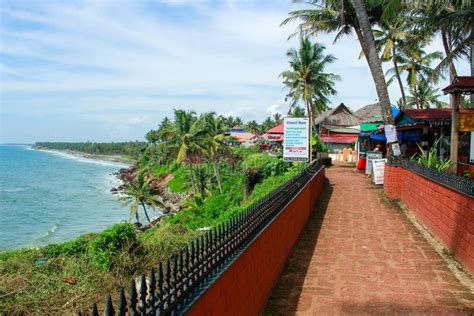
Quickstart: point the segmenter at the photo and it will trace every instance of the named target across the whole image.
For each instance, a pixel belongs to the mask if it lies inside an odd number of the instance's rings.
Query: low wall
[[[319,197],[324,185],[324,169],[322,169],[300,193],[269,225],[211,286],[206,291],[187,311],[187,315],[258,315],[262,310],[273,286],[276,282],[293,247],[299,235],[309,218],[314,204]]]
[[[417,218],[420,222],[424,224],[437,239],[461,262],[474,274],[474,199],[468,195],[455,191],[444,185],[435,182],[402,167],[386,165],[384,177],[384,190],[388,198],[393,199],[400,199]]]

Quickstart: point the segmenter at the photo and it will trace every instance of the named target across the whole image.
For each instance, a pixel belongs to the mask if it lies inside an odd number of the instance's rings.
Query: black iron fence
[[[454,173],[442,172],[432,168],[425,167],[421,165],[414,161],[408,160],[389,160],[388,165],[400,166],[432,181],[445,186],[453,190],[471,197],[474,197],[474,180],[466,177],[460,176]]]
[[[118,299],[114,304],[110,294],[106,302],[104,315],[179,315],[184,313],[202,294],[252,242],[267,226],[306,186],[324,167],[319,161],[315,161],[308,167],[288,181],[242,212],[236,215],[220,225],[210,230],[164,262],[159,262],[156,267],[151,269],[147,275],[142,274],[138,281],[132,279],[127,296],[124,289],[120,290]],[[93,304],[89,314],[99,315],[97,305]]]

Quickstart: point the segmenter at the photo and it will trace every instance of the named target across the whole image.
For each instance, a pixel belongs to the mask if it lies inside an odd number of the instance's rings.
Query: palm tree
[[[184,162],[188,165],[193,189],[193,193],[196,193],[196,186],[193,173],[193,159],[201,153],[197,145],[197,141],[205,132],[199,128],[199,124],[197,122],[196,113],[193,111],[178,110],[174,109],[174,122],[161,132],[164,138],[169,139],[170,142],[174,142],[178,147],[176,160],[179,164]]]
[[[288,111],[288,115],[291,117],[299,118],[304,117],[306,116],[304,108],[299,106],[294,106],[293,108]]]
[[[280,124],[283,119],[282,115],[280,113],[276,112],[277,113],[274,113],[272,118],[275,123],[276,124]]]
[[[262,127],[262,131],[265,132],[268,130],[272,128],[276,125],[274,121],[273,121],[271,117],[267,117],[261,125]]]
[[[407,107],[411,108],[415,107],[418,109],[425,109],[430,108],[430,105],[434,105],[437,108],[445,108],[449,106],[449,104],[438,99],[443,95],[437,94],[438,90],[433,88],[428,81],[424,80],[420,80],[418,85],[414,89],[410,89],[411,95],[407,99]]]
[[[125,200],[130,206],[130,214],[131,216],[135,215],[137,223],[140,223],[138,211],[138,207],[141,206],[146,217],[149,223],[151,222],[150,218],[147,211],[147,206],[155,207],[159,205],[159,203],[156,197],[159,193],[159,189],[153,186],[152,184],[154,180],[153,178],[147,178],[145,175],[145,171],[141,171],[143,172],[138,173],[134,180],[129,181],[126,190],[122,193],[125,195],[118,199]]]
[[[290,90],[287,96],[291,101],[290,107],[295,107],[301,100],[305,105],[309,120],[310,136],[312,135],[312,124],[315,112],[320,113],[328,95],[335,95],[334,82],[340,78],[332,73],[325,73],[325,68],[330,64],[336,60],[332,54],[324,55],[325,46],[318,43],[312,44],[308,38],[301,38],[298,51],[294,49],[288,50],[287,55],[288,56],[291,70],[283,72],[280,76],[283,78],[283,82]],[[311,147],[310,149],[310,162],[312,159]]]
[[[255,134],[259,134],[260,132],[260,125],[254,120],[247,122],[247,124],[245,124],[245,128],[249,131]]]
[[[424,45],[416,47],[414,45],[410,51],[406,50],[406,54],[399,56],[398,72],[407,72],[407,84],[411,90],[415,90],[421,80],[437,83],[441,75],[430,66],[437,60],[442,59],[442,52],[436,52],[428,53],[423,49]],[[389,84],[393,81],[396,76],[396,68],[390,68],[387,72],[387,76],[389,76]]]
[[[384,62],[391,61],[393,64],[394,75],[397,80],[402,96],[402,102],[406,105],[406,97],[400,73],[401,71],[398,65],[400,58],[404,51],[409,51],[412,46],[417,42],[422,41],[426,41],[427,37],[421,35],[410,30],[408,20],[402,16],[397,16],[396,18],[388,21],[381,21],[380,25],[380,29],[374,29],[373,31],[376,47],[379,52],[381,52],[381,60]],[[392,83],[388,80],[388,84]]]
[[[204,154],[208,157],[208,159],[212,164],[214,172],[220,193],[222,193],[222,183],[220,175],[219,166],[219,162],[222,157],[227,155],[231,150],[229,146],[225,142],[225,126],[221,118],[216,117],[215,113],[211,112],[209,113],[203,114],[200,120],[202,122],[203,128],[206,132],[206,137],[201,140],[201,144],[199,145]]]
[[[350,35],[355,32],[370,68],[379,99],[379,103],[382,109],[382,113],[385,122],[392,124],[394,123],[387,87],[383,74],[380,60],[377,54],[371,26],[379,22],[382,18],[384,11],[383,1],[369,1],[366,6],[365,1],[361,0],[315,0],[308,3],[316,8],[294,11],[289,13],[290,17],[283,21],[282,26],[295,20],[300,22],[296,33],[306,36],[322,33],[331,33],[336,32],[334,43],[343,36]]]

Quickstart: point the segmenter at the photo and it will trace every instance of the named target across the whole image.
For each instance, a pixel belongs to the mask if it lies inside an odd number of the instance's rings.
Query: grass
[[[11,315],[22,315],[26,314],[41,315],[57,315],[74,314],[81,310],[89,308],[92,302],[103,304],[108,293],[117,294],[117,289],[121,287],[128,287],[130,280],[153,266],[159,261],[176,252],[198,236],[200,232],[192,231],[181,225],[168,225],[164,224],[153,228],[148,231],[137,236],[136,243],[125,243],[113,252],[114,265],[108,269],[96,264],[96,260],[90,246],[102,238],[104,233],[83,237],[64,243],[39,249],[23,249],[4,252],[0,252],[0,314]],[[74,244],[82,244],[85,246],[72,251]],[[75,284],[69,284],[66,280],[75,280]]]

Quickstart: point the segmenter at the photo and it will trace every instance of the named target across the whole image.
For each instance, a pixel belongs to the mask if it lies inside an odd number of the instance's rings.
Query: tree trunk
[[[190,160],[188,164],[191,178],[193,193],[194,194],[196,194],[197,190],[196,192],[196,187],[193,171],[192,166]]]
[[[404,89],[400,75],[396,58],[396,51],[394,46],[392,49],[392,56],[395,72],[396,76],[400,89],[402,97],[403,102],[403,106],[406,107],[406,98],[405,94]]]
[[[365,45],[369,67],[374,81],[382,112],[383,119],[385,124],[394,124],[395,122],[392,114],[390,101],[384,75],[379,57],[376,49],[373,35],[364,0],[352,0],[362,34],[362,39],[361,46]]]
[[[448,35],[446,31],[441,31],[441,35],[443,46],[446,56],[447,56],[451,53],[450,44],[448,40]],[[449,77],[450,79],[449,84],[451,84],[455,76],[457,75],[455,66],[451,61],[449,64]],[[455,105],[455,101],[454,97],[451,93],[450,96],[450,106],[452,109]]]
[[[473,76],[474,78],[474,41],[472,41],[471,44],[471,56],[470,56],[471,76]],[[474,106],[474,93],[471,93],[470,98],[470,107],[473,108]],[[471,36],[474,32],[474,25],[473,28],[471,30]]]
[[[459,106],[461,99],[461,94],[456,93],[452,95],[454,101],[452,109],[451,130],[450,158],[452,164],[451,171],[457,174],[458,151],[459,126]]]
[[[308,143],[309,147],[308,149],[309,153],[309,163],[313,162],[312,161],[312,143],[311,145],[312,137],[312,129],[313,113],[312,106],[310,101],[307,101],[306,104],[308,113],[308,117],[309,135],[309,139]]]
[[[151,221],[149,217],[147,212],[146,207],[143,201],[141,201],[141,204],[144,211],[146,217],[149,223],[151,223]]]
[[[218,162],[212,161],[212,163],[214,170],[214,174],[215,174],[218,185],[218,186],[220,193],[223,193],[222,188],[220,174],[217,163]]]

